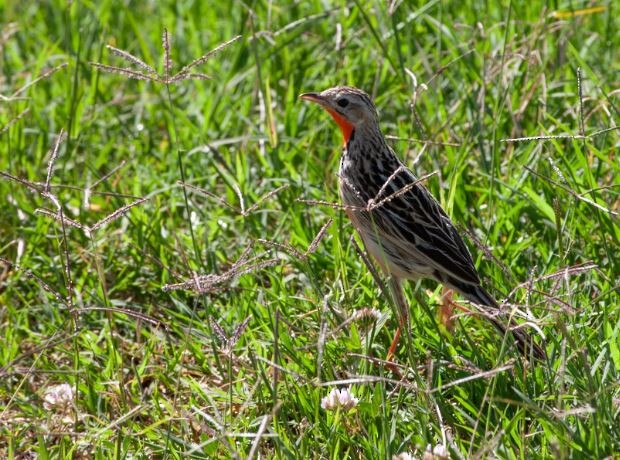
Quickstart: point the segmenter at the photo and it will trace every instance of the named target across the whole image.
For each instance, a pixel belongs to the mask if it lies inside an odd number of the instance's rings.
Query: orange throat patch
[[[345,146],[348,142],[355,127],[350,123],[341,115],[335,111],[330,109],[326,109],[334,119],[339,126],[342,132]]]

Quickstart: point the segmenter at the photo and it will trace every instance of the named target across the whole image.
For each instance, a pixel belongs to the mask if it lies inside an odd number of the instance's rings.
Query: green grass
[[[9,2],[0,7],[5,18],[0,55],[0,199],[0,457],[5,458],[183,458],[388,458],[406,452],[420,458],[427,446],[445,445],[453,458],[618,458],[620,447],[620,402],[619,225],[620,192],[619,133],[619,121],[620,25],[617,4],[608,1],[602,11],[569,14],[591,3],[459,2],[400,3],[393,13],[386,2],[168,2]],[[438,287],[430,282],[407,285],[413,327],[405,333],[396,356],[402,380],[370,358],[383,359],[399,320],[351,241],[353,229],[340,209],[299,200],[338,202],[337,179],[341,137],[327,115],[296,96],[341,84],[357,85],[375,96],[385,132],[406,163],[420,175],[434,172],[427,185],[469,238],[484,283],[498,298],[519,306],[544,333],[549,362],[532,365],[521,359],[482,318],[460,314],[452,335],[437,324]],[[162,39],[164,27],[170,32],[173,64],[176,71],[237,34],[243,37],[195,69],[214,78],[168,84],[132,80],[96,69],[91,62],[126,67],[105,45],[124,49],[164,73]],[[50,183],[65,216],[88,227],[141,197],[147,200],[90,233],[36,211],[58,209],[42,192],[52,149],[62,128],[68,134],[58,151]],[[320,402],[335,387],[350,389],[360,402],[352,412],[328,412]],[[162,287],[210,274],[224,275],[205,292]],[[49,401],[52,386],[68,383],[74,395],[67,402]],[[355,319],[364,307],[382,312],[377,322]],[[36,77],[64,63],[68,65],[12,96]],[[334,219],[317,246],[307,250],[329,218]],[[505,141],[526,136],[553,136],[542,140]],[[11,177],[39,184],[34,191]]]

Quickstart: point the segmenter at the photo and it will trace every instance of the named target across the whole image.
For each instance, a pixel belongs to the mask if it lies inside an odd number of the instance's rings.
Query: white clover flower
[[[72,403],[74,396],[73,387],[66,383],[52,386],[46,389],[43,398],[43,406],[46,410],[57,409],[64,410]]]
[[[449,454],[447,448],[442,444],[437,444],[433,449],[433,454],[438,457],[441,458],[449,458]]]
[[[412,455],[406,452],[402,452],[402,453],[393,456],[392,459],[393,460],[413,460],[414,458]]]
[[[321,403],[321,407],[326,410],[335,410],[339,408],[343,409],[345,412],[353,408],[357,405],[359,400],[347,389],[337,390],[339,389],[332,389],[328,396],[322,399]]]
[[[423,456],[423,460],[442,460],[449,459],[449,453],[447,448],[443,444],[439,444],[433,447],[429,443]]]

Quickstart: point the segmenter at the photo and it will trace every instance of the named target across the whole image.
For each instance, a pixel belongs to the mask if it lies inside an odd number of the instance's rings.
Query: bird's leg
[[[388,350],[386,361],[392,361],[394,355],[399,341],[402,329],[408,326],[408,313],[409,307],[405,298],[402,286],[402,281],[398,278],[391,276],[389,282],[390,291],[399,311],[399,324],[392,342]]]
[[[457,304],[453,301],[454,291],[446,286],[444,286],[442,290],[441,300],[439,310],[439,320],[446,328],[451,334],[454,330],[454,308]]]

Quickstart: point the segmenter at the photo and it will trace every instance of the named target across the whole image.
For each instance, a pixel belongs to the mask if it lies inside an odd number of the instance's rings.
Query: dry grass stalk
[[[63,63],[53,68],[49,69],[45,71],[33,80],[18,89],[9,96],[0,95],[0,101],[10,102],[17,100],[24,100],[24,97],[19,97],[20,94],[24,92],[32,86],[43,80],[47,78],[58,71],[64,68],[69,64]]]
[[[106,181],[114,174],[125,166],[126,162],[125,160],[122,160],[120,164],[115,167],[110,171],[103,176],[97,180],[91,185],[86,187],[84,190],[84,194],[83,205],[85,209],[88,209],[90,205],[90,198],[92,194],[94,189],[102,183]]]
[[[421,144],[428,145],[449,146],[458,147],[462,145],[460,143],[450,142],[444,142],[436,141],[425,139],[419,139],[402,137],[391,135],[386,135],[385,138],[389,140],[400,142],[404,142]]]
[[[477,248],[480,251],[484,254],[485,258],[491,261],[502,270],[503,273],[510,279],[514,281],[514,277],[512,273],[508,267],[499,259],[495,256],[491,250],[485,245],[471,232],[466,228],[459,226],[458,230],[464,233],[468,238]]]
[[[5,172],[0,171],[0,177],[3,177],[7,179],[15,182],[29,189],[34,192],[39,193],[43,192],[42,186],[39,184],[17,177]]]
[[[67,217],[59,211],[55,212],[45,208],[38,208],[35,210],[35,214],[40,214],[46,216],[75,228],[77,228],[89,234],[90,232],[88,227],[72,219]]]
[[[155,82],[170,85],[187,79],[204,80],[213,78],[203,73],[190,72],[191,69],[208,61],[211,57],[220,52],[234,42],[241,38],[240,35],[233,38],[217,46],[217,47],[191,62],[189,65],[185,66],[176,74],[172,74],[172,69],[171,46],[172,36],[165,28],[162,34],[163,62],[163,74],[160,75],[155,69],[137,57],[127,51],[108,45],[107,46],[111,53],[119,57],[133,66],[137,67],[142,70],[136,70],[132,68],[109,65],[93,62],[90,63],[92,66],[104,72],[117,74],[132,79]]]
[[[26,115],[30,110],[28,107],[21,112],[10,120],[9,121],[5,126],[0,129],[0,135],[4,134],[7,131],[18,121]]]
[[[241,214],[245,217],[257,209],[258,209],[261,204],[265,201],[274,196],[283,190],[287,189],[290,186],[287,184],[280,186],[273,190],[263,195],[252,205],[246,210]]]
[[[204,63],[213,56],[217,54],[236,41],[241,38],[241,35],[238,35],[227,41],[219,45],[199,58],[193,61],[188,65],[182,68],[179,74],[186,73],[193,68]]]
[[[24,268],[19,265],[12,262],[0,256],[0,262],[11,268],[17,270],[22,273],[27,277],[34,280],[42,289],[50,294],[60,303],[67,306],[66,300],[62,296],[59,292],[54,289],[49,285],[41,278],[30,270]]]
[[[74,309],[73,313],[83,314],[89,311],[103,311],[116,314],[123,314],[138,320],[146,322],[155,326],[160,327],[167,331],[170,329],[166,324],[159,320],[143,313],[125,308],[117,307],[100,307],[96,306],[94,307],[83,307],[78,309]]]
[[[310,254],[315,252],[325,235],[327,230],[334,220],[330,218],[321,228],[305,252],[301,252],[289,244],[275,242],[267,239],[259,238],[257,241],[268,246],[281,250],[288,253],[301,260],[306,260]]]
[[[66,138],[66,134],[62,127],[58,135],[54,146],[51,153],[50,159],[48,163],[48,167],[46,181],[43,189],[44,193],[50,193],[50,184],[51,178],[53,174],[54,165],[58,155],[60,145]]]
[[[252,246],[248,246],[243,252],[237,261],[232,265],[230,269],[221,274],[194,275],[192,279],[184,282],[164,285],[161,289],[165,292],[176,290],[188,290],[200,293],[211,292],[215,292],[222,289],[222,285],[235,279],[243,275],[265,268],[277,265],[281,262],[279,259],[269,259],[255,263],[253,262],[262,256],[258,256],[248,259],[249,252],[252,250]]]
[[[584,263],[565,267],[553,273],[540,276],[519,284],[511,291],[508,297],[512,297],[519,289],[527,288],[532,285],[543,281],[556,279],[559,278],[565,278],[578,275],[598,268],[598,265],[591,262]]]
[[[143,203],[149,199],[145,198],[141,198],[112,212],[91,226],[86,225],[67,217],[60,209],[56,212],[43,208],[39,208],[35,210],[35,214],[41,214],[68,225],[75,228],[82,230],[86,236],[90,238],[93,232],[103,227],[126,214],[128,210]]]
[[[332,225],[333,219],[330,218],[321,228],[312,242],[304,254],[306,257],[311,254],[313,254],[324,237],[328,228]]]
[[[39,194],[53,203],[56,211],[43,208],[36,209],[34,213],[44,215],[60,222],[63,227],[63,235],[65,225],[80,229],[89,237],[93,232],[124,215],[130,209],[147,201],[147,198],[141,198],[112,212],[91,226],[86,225],[70,218],[66,216],[62,209],[59,198],[52,191],[53,186],[51,183],[54,172],[54,167],[59,155],[61,143],[67,138],[65,130],[61,129],[50,152],[50,159],[48,163],[46,178],[45,183],[42,184],[29,181],[4,172],[0,171],[0,176],[18,183]],[[84,194],[89,195],[91,189],[95,187],[108,178],[121,167],[125,164],[123,163],[93,184],[93,186],[86,190]]]
[[[385,188],[396,176],[399,172],[405,170],[405,167],[399,167],[385,182],[375,197],[368,200],[366,206],[357,206],[345,205],[319,200],[312,200],[298,199],[297,201],[305,204],[327,206],[337,209],[348,210],[354,212],[370,212],[384,205],[394,199],[406,193],[427,179],[437,174],[436,172],[429,173],[420,177],[388,196],[378,201],[376,199],[385,189]],[[348,182],[345,178],[342,178],[348,186],[352,188],[357,195],[361,198],[361,194],[357,191],[353,185]]]
[[[567,134],[561,135],[552,135],[534,136],[514,138],[502,139],[501,138],[500,142],[512,142],[535,141],[553,140],[560,139],[558,140],[566,139],[579,140],[590,139],[599,136],[608,132],[620,129],[620,126],[614,126],[597,131],[591,134],[585,135],[580,134],[576,135],[571,135]]]
[[[581,67],[578,67],[576,73],[579,110],[578,126],[579,134],[575,135],[551,135],[535,136],[501,139],[500,142],[511,142],[534,141],[555,140],[560,139],[584,140],[591,139],[611,131],[620,129],[620,126],[616,126],[603,129],[587,135],[585,133],[585,123],[583,103],[582,72]]]
[[[73,314],[82,314],[91,311],[103,311],[123,314],[149,323],[162,328],[168,331],[168,326],[156,319],[145,314],[125,308],[113,307],[95,307],[71,308],[70,311]],[[66,307],[70,306],[69,300],[63,297],[58,291],[54,289],[41,278],[30,270],[22,267],[4,258],[0,257],[0,262],[8,267],[18,271],[34,281],[46,292],[52,295],[58,302]]]
[[[536,176],[560,188],[568,193],[577,199],[586,203],[604,212],[614,216],[618,216],[618,213],[601,205],[590,199],[585,197],[584,194],[591,193],[591,191],[588,191],[583,194],[578,193],[569,187],[556,181],[545,175],[537,172],[528,166],[524,166],[525,169]]]
[[[192,190],[215,199],[221,204],[231,210],[245,217],[246,217],[259,208],[262,203],[289,187],[289,185],[287,184],[280,186],[275,189],[270,191],[259,197],[257,201],[248,208],[245,208],[245,201],[242,193],[239,187],[236,183],[232,183],[232,187],[239,200],[240,207],[238,208],[230,204],[226,200],[212,192],[208,191],[196,186],[179,181],[178,184],[179,184]]]
[[[167,30],[165,27],[162,36],[162,45],[164,52],[164,77],[166,81],[169,81],[172,66],[171,53],[171,46],[170,48],[171,37]]]
[[[137,200],[116,210],[105,217],[90,227],[90,231],[94,231],[102,227],[124,215],[128,210],[145,202],[149,199],[147,198],[141,198]]]
[[[157,74],[156,70],[143,61],[127,52],[123,50],[114,47],[110,45],[106,46],[111,52],[113,54],[126,60],[132,64],[138,67],[142,68],[151,74]]]
[[[232,350],[239,340],[246,329],[252,317],[250,315],[242,322],[237,325],[232,333],[229,337],[224,330],[217,322],[213,321],[211,323],[213,329],[215,333],[218,337],[222,344],[221,350],[226,354],[230,354]]]

